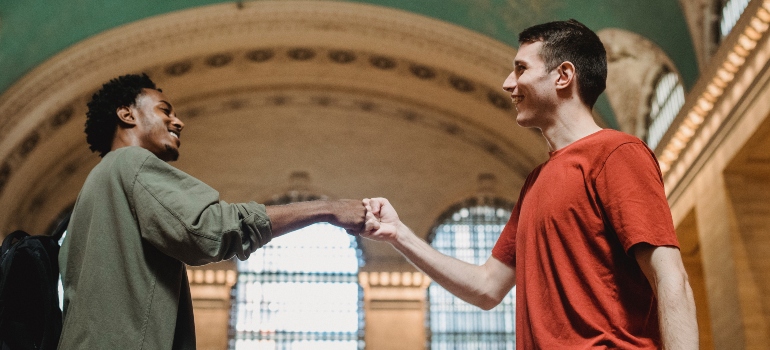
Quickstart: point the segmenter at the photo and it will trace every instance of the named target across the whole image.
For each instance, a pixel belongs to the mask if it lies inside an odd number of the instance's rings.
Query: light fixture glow
[[[732,52],[728,55],[727,59],[734,65],[738,67],[742,66],[745,62],[745,58],[740,56],[736,53]]]
[[[764,33],[768,28],[768,23],[763,21],[756,17],[755,17],[750,21],[751,28],[755,29],[757,32]]]
[[[767,23],[768,22],[770,22],[770,12],[764,8],[762,6],[757,12],[757,18]]]
[[[706,88],[708,92],[714,99],[712,102],[715,102],[718,97],[723,93],[723,89],[719,87],[715,84],[712,82]]]
[[[671,171],[675,169],[666,183],[676,183],[680,179],[688,165],[683,163],[692,162],[694,158],[703,148],[701,139],[710,137],[722,122],[723,118],[711,116],[708,124],[698,138],[692,139],[696,131],[705,122],[709,112],[713,110],[715,102],[723,95],[727,85],[735,79],[735,75],[742,67],[746,63],[746,59],[757,46],[757,44],[770,27],[770,0],[764,0],[749,23],[738,37],[735,45],[727,55],[711,81],[700,95],[697,101],[688,113],[686,119],[682,121],[673,137],[669,140],[659,160],[659,164],[664,177]],[[683,151],[686,156],[674,169],[673,164]]]
[[[723,68],[721,68],[716,72],[717,76],[721,78],[725,83],[727,83],[733,80],[734,76],[734,74],[726,70],[723,64]]]
[[[679,138],[676,138],[676,137],[671,140],[671,145],[673,148],[674,149],[681,151],[686,145],[686,140],[684,141]]]
[[[713,103],[709,102],[706,98],[700,98],[698,101],[698,105],[703,111],[708,112],[712,110],[713,108]]]
[[[701,124],[704,120],[703,116],[700,115],[700,114],[693,112],[689,112],[687,120],[689,121],[696,125],[696,126]]]

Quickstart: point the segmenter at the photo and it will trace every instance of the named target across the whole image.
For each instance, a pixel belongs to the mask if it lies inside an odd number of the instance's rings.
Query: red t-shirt
[[[595,348],[628,349],[649,349],[661,347],[656,302],[651,286],[629,250],[635,244],[645,242],[655,246],[678,246],[658,164],[652,151],[638,138],[613,130],[601,130],[551,154],[549,160],[537,167],[528,177],[510,219],[492,251],[493,257],[516,268],[516,314],[517,348],[522,349],[591,349]]]

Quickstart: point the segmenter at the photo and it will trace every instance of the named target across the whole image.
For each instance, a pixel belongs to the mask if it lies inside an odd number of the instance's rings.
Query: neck
[[[602,129],[595,122],[590,108],[580,102],[579,104],[570,106],[571,105],[564,106],[556,111],[555,115],[551,123],[540,130],[548,143],[550,151],[556,151],[569,145],[576,141],[596,132]]]
[[[124,147],[133,146],[141,146],[139,139],[134,133],[127,129],[122,128],[118,125],[112,144],[111,151]]]

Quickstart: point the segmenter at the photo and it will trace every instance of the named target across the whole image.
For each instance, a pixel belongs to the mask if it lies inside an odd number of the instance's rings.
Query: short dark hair
[[[539,41],[544,42],[539,54],[545,63],[546,71],[550,72],[564,62],[569,61],[575,65],[576,75],[580,97],[589,107],[593,107],[598,97],[606,89],[607,67],[607,57],[605,49],[599,37],[587,27],[574,19],[566,21],[557,21],[537,25],[527,28],[519,34],[519,44],[531,43]]]
[[[121,107],[128,107],[134,105],[138,96],[142,94],[142,89],[154,89],[160,91],[152,80],[143,72],[141,75],[131,74],[121,76],[103,84],[101,89],[93,95],[91,101],[87,104],[88,108],[85,128],[86,138],[91,150],[99,153],[101,158],[110,151],[115,134],[118,121],[116,110]]]

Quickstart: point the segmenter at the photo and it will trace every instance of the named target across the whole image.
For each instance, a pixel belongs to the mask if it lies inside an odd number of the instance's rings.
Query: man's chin
[[[532,122],[531,118],[528,118],[524,113],[524,115],[520,113],[516,115],[516,121],[519,126],[527,128],[532,127]]]
[[[179,157],[179,150],[168,145],[166,145],[163,159],[167,162],[176,161]]]

